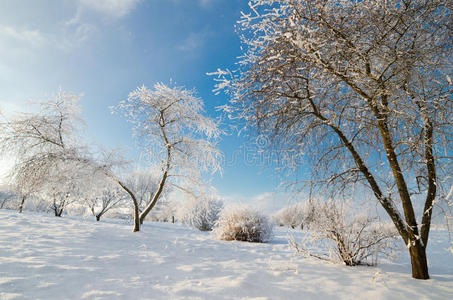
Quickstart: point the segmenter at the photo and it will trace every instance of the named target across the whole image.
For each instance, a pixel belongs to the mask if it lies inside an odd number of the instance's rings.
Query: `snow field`
[[[433,230],[428,252],[432,280],[422,281],[411,279],[407,253],[402,253],[399,262],[382,261],[378,267],[346,267],[297,256],[287,245],[287,234],[293,234],[297,240],[303,232],[276,228],[273,240],[266,244],[218,241],[209,232],[201,232],[178,224],[156,223],[145,223],[141,232],[133,233],[131,225],[118,220],[106,220],[99,222],[89,219],[70,217],[59,218],[37,214],[0,210],[0,299],[324,299],[446,299],[450,299],[453,294],[453,256],[445,250],[448,244],[446,231]]]

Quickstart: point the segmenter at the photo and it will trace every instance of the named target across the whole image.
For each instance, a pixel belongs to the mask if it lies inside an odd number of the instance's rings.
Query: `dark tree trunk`
[[[97,214],[99,215],[96,215],[96,221],[100,221],[101,215]]]
[[[63,208],[54,207],[54,212],[56,217],[61,217],[63,212]]]
[[[393,174],[398,191],[401,200],[405,218],[408,228],[407,232],[408,236],[406,244],[409,244],[409,252],[411,260],[412,272],[412,277],[416,279],[429,279],[428,267],[426,255],[426,248],[422,241],[424,237],[420,235],[411,197],[394,147],[392,137],[388,125],[387,114],[380,112],[378,108],[372,104],[370,104],[375,114],[382,139],[387,158]],[[431,217],[430,213],[428,218],[424,218],[427,212],[425,207],[424,215],[422,220],[428,223],[426,234],[427,236],[429,232],[429,224]],[[388,102],[387,95],[381,95],[381,101],[384,108],[388,108]],[[435,192],[428,190],[428,199],[433,196],[434,200]],[[430,178],[434,174],[435,178],[435,171],[433,170],[429,173]],[[426,155],[430,156],[427,152]]]
[[[426,250],[423,246],[419,240],[415,244],[409,248],[410,257],[411,259],[412,273],[412,277],[416,279],[428,279],[430,278],[428,270],[427,258],[426,255]]]
[[[135,196],[133,192],[124,185],[121,181],[117,180],[116,180],[119,185],[129,194],[133,202],[134,212],[134,225],[133,232],[138,232],[140,229],[140,224],[139,210],[138,203]]]
[[[20,212],[18,213],[22,213],[23,212],[23,208],[26,197],[27,196],[22,196],[21,202],[18,210]]]
[[[138,206],[134,206],[134,227],[133,232],[138,232],[140,230],[140,226],[139,213]]]

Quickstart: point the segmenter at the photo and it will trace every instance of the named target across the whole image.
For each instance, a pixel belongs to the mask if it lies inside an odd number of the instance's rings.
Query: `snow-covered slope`
[[[273,242],[266,244],[255,244],[239,242],[226,242],[214,240],[210,235],[175,224],[151,223],[145,224],[141,233],[131,233],[131,225],[112,220],[97,222],[91,219],[64,218],[0,210],[0,299],[236,299],[453,299],[453,256],[443,249],[447,247],[447,236],[445,231],[433,231],[429,248],[431,281],[418,281],[410,278],[410,266],[405,252],[397,263],[384,262],[378,267],[347,267],[295,256],[286,243],[287,230],[277,229]]]

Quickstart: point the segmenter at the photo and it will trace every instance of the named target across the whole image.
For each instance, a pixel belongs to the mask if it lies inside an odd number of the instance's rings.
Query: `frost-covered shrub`
[[[305,218],[308,216],[305,212],[305,205],[302,203],[296,203],[296,204],[284,207],[277,212],[273,217],[275,223],[280,226],[285,226],[293,228],[293,229],[298,227],[302,228],[306,222]]]
[[[0,187],[0,209],[4,208],[5,209],[17,209],[19,205],[19,198],[17,194],[12,190],[4,187]]]
[[[150,221],[155,222],[169,222],[174,223],[175,221],[175,216],[177,212],[177,206],[175,202],[166,200],[167,199],[163,199],[163,201],[157,203],[156,205],[151,212],[149,217]]]
[[[318,201],[310,203],[311,207],[312,216],[309,233],[305,236],[303,241],[299,244],[292,240],[289,242],[297,251],[309,256],[332,261],[341,262],[349,266],[360,265],[376,265],[378,256],[380,253],[391,257],[396,248],[395,243],[395,238],[399,235],[391,224],[382,224],[377,217],[372,216],[366,211],[359,214],[345,203],[337,201]],[[322,249],[318,253],[310,249]]]
[[[178,211],[178,220],[183,223],[198,229],[202,231],[211,231],[219,217],[219,215],[223,207],[223,203],[220,201],[213,198],[205,197],[199,198],[194,198],[187,201],[184,204]]]
[[[234,206],[224,209],[221,213],[219,219],[214,230],[215,235],[219,239],[228,241],[233,240],[253,242],[266,242],[270,240],[272,236],[272,224],[267,216],[258,211],[245,206]]]

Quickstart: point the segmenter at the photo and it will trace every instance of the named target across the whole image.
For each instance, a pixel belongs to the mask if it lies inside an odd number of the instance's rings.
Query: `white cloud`
[[[85,23],[81,24],[79,24],[76,28],[73,39],[75,42],[80,44],[88,40],[98,31],[97,27],[91,24]]]
[[[16,42],[24,43],[32,45],[39,45],[43,43],[46,39],[39,30],[18,29],[14,27],[8,26],[0,25],[0,38],[5,39]]]
[[[204,45],[207,36],[207,32],[201,32],[199,33],[190,33],[189,35],[184,41],[181,45],[177,46],[177,49],[181,51],[188,52],[196,50],[200,48]]]
[[[0,81],[2,82],[2,86],[6,84],[16,75],[22,70],[27,67],[27,65],[36,60],[39,55],[49,43],[49,37],[38,30],[22,28],[6,25],[0,25]]]
[[[94,24],[73,22],[52,32],[44,33],[36,29],[32,30],[28,29],[23,29],[11,26],[0,25],[0,54],[3,58],[8,57],[16,60],[20,57],[25,57],[29,58],[36,55],[38,48],[44,49],[50,46],[63,50],[70,50],[83,44],[95,35],[98,31],[97,27]],[[0,63],[1,66],[9,63],[4,61]]]
[[[141,0],[79,0],[80,5],[85,8],[95,11],[114,18],[119,18],[123,17],[131,12]]]
[[[77,9],[73,17],[65,22],[61,32],[65,32],[59,39],[58,47],[64,50],[70,50],[80,46],[94,37],[100,32],[102,26],[102,22],[99,22],[99,14],[109,19],[113,19],[114,20],[122,18],[131,12],[141,0],[78,0],[77,4]]]

